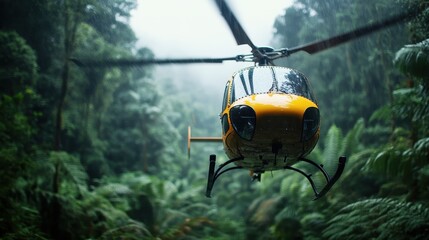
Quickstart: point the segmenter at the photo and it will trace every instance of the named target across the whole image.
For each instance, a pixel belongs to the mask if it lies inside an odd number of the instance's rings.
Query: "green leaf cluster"
[[[429,74],[428,70],[429,68],[428,64],[429,62],[429,38],[419,43],[405,46],[398,51],[395,56],[394,63],[403,73],[422,78],[428,78]]]
[[[416,203],[408,203],[392,199],[378,198],[359,201],[348,205],[340,210],[336,216],[328,222],[329,226],[323,231],[323,237],[330,240],[339,239],[426,239],[429,228],[428,222],[429,218],[429,209],[423,205]]]

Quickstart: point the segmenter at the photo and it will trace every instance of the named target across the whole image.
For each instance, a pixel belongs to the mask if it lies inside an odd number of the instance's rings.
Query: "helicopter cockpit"
[[[297,71],[289,68],[276,66],[253,66],[241,70],[232,76],[234,85],[231,92],[231,103],[239,99],[250,95],[268,93],[279,93],[292,94],[305,97],[316,103],[316,100],[309,86],[308,81],[304,75]]]

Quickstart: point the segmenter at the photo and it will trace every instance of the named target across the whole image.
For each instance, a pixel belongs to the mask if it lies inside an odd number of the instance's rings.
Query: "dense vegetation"
[[[298,54],[278,64],[295,67],[309,77],[319,102],[323,121],[321,142],[310,157],[320,162],[333,161],[341,154],[349,157],[344,174],[328,195],[314,202],[309,185],[301,176],[287,172],[265,173],[261,183],[251,183],[246,171],[227,175],[217,183],[213,198],[206,199],[204,193],[207,165],[205,148],[218,152],[218,145],[195,146],[191,161],[187,160],[185,150],[187,125],[202,126],[196,135],[218,135],[216,119],[208,119],[208,112],[218,112],[219,106],[203,105],[199,95],[181,91],[180,87],[155,79],[151,67],[122,69],[116,68],[81,69],[68,60],[74,56],[97,58],[137,56],[149,58],[154,57],[150,49],[135,49],[136,38],[127,21],[136,5],[135,0],[38,0],[0,0],[0,110],[0,239],[330,239],[426,239],[429,232],[429,11],[424,0],[379,1],[331,0],[327,1],[299,0],[273,23],[276,31],[273,42],[281,47],[292,46],[338,34],[405,9],[419,7],[426,10],[414,20],[313,56]]]

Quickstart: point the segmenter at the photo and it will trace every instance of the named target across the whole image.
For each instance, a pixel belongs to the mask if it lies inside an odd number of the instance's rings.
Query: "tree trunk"
[[[73,48],[78,21],[76,14],[78,14],[79,6],[83,3],[80,1],[76,4],[77,8],[73,10],[71,4],[74,3],[67,0],[64,0],[63,10],[64,14],[64,50],[63,67],[61,75],[61,91],[56,113],[55,127],[54,150],[59,151],[63,148],[61,139],[62,131],[64,106],[68,88],[68,84],[70,76],[70,67],[68,59],[70,58]],[[61,214],[61,205],[58,196],[60,191],[61,181],[61,160],[57,159],[55,163],[55,169],[53,177],[52,190],[54,197],[52,201],[50,219],[47,220],[50,221],[49,227],[51,227],[50,232],[53,239],[62,239],[61,228],[60,230]]]

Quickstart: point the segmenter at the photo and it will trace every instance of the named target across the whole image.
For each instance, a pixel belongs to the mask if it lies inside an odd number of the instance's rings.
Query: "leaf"
[[[360,138],[365,127],[364,120],[365,119],[361,118],[359,119],[358,119],[353,128],[348,132],[346,136],[342,141],[342,149],[337,153],[337,157],[339,153],[340,155],[349,156],[354,153],[357,152],[360,142]]]
[[[428,39],[416,44],[406,45],[397,52],[395,56],[394,63],[403,73],[417,77],[424,78],[429,78],[429,39]]]
[[[65,152],[59,151],[51,151],[49,157],[49,158],[53,162],[57,163],[61,165],[61,170],[64,171],[69,180],[70,180],[75,183],[77,187],[86,187],[88,179],[88,176],[79,159],[76,157],[72,155]]]
[[[334,173],[337,167],[338,159],[340,152],[341,147],[342,149],[342,135],[341,131],[337,126],[333,125],[332,125],[329,130],[326,137],[325,142],[325,144],[323,156],[324,157],[323,162],[328,173]]]
[[[340,210],[336,216],[328,222],[329,226],[323,231],[323,237],[329,239],[423,239],[422,235],[429,230],[429,209],[420,204],[401,201],[387,198],[382,198],[378,199],[370,199],[356,202],[348,205]]]

